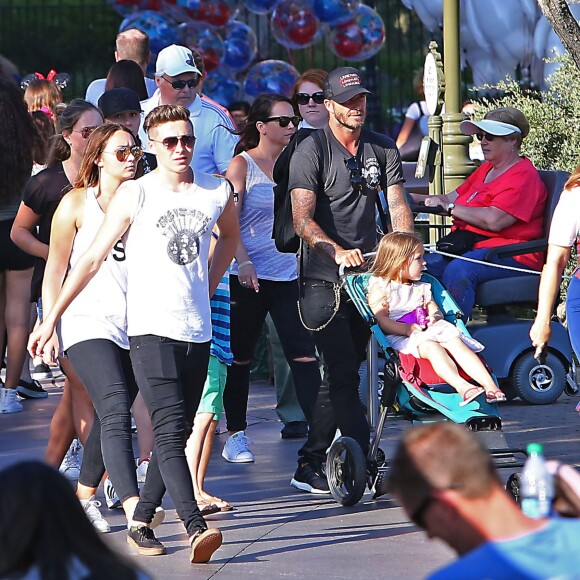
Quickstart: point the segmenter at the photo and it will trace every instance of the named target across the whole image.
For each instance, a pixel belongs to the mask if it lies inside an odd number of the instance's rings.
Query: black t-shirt
[[[39,241],[49,245],[52,219],[59,203],[63,197],[72,187],[66,176],[61,162],[49,167],[30,178],[25,187],[22,201],[35,213],[40,216],[37,237]],[[44,259],[36,257],[31,286],[31,301],[35,302],[40,297],[45,265]]]
[[[290,160],[289,190],[300,188],[312,191],[317,195],[315,212],[313,218],[326,235],[345,249],[359,248],[363,253],[373,251],[377,243],[375,212],[377,191],[404,181],[399,153],[393,140],[386,136],[366,130],[362,130],[357,157],[361,175],[364,179],[360,188],[353,188],[351,181],[351,171],[345,162],[354,156],[334,137],[328,126],[318,131],[324,131],[326,139],[322,136],[323,145],[329,147],[330,163],[328,168],[324,168],[324,155],[314,137],[310,135],[297,146]],[[304,257],[302,276],[335,282],[338,281],[338,267],[331,256],[320,250],[308,248]],[[374,150],[384,149],[385,167],[381,167]]]

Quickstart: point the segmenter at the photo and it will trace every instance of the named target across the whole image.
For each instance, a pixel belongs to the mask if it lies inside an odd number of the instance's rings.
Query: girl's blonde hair
[[[394,281],[401,282],[403,273],[407,267],[408,260],[423,243],[421,237],[417,234],[402,232],[392,232],[384,236],[379,243],[376,256],[371,271],[374,276],[384,278],[388,281]]]

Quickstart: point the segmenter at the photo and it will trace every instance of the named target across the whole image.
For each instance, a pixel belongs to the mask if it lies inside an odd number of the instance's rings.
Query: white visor
[[[511,124],[493,120],[483,119],[484,120],[477,121],[465,120],[460,123],[460,129],[463,134],[468,135],[473,135],[480,132],[485,132],[497,136],[505,136],[514,133],[521,134],[521,130],[516,126]]]

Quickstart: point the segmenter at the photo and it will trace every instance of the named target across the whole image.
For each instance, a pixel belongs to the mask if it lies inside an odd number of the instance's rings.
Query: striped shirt
[[[212,338],[210,346],[210,354],[216,357],[221,362],[230,366],[233,361],[233,356],[230,345],[230,299],[229,276],[229,269],[222,278],[213,296],[210,301],[212,329]]]

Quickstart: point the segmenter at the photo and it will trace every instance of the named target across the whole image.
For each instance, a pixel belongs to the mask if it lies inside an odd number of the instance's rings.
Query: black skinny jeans
[[[366,456],[368,452],[370,433],[364,407],[360,400],[358,392],[359,380],[358,370],[365,355],[365,350],[370,334],[369,328],[344,290],[340,290],[340,306],[330,322],[323,329],[311,332],[323,365],[323,378],[314,409],[307,441],[299,451],[299,463],[321,464],[325,460],[326,452],[334,437],[337,425],[343,436],[354,438],[358,443]],[[318,328],[328,322],[333,315],[336,303],[334,285],[330,282],[305,278],[302,283],[300,302],[300,308],[304,322],[310,328]]]
[[[250,362],[267,314],[270,313],[280,339],[283,350],[291,370],[295,385],[297,398],[306,418],[310,419],[321,381],[320,374],[313,340],[300,321],[297,307],[298,293],[298,284],[296,280],[287,282],[259,280],[260,288],[259,293],[241,286],[236,275],[231,275],[230,279],[231,329],[231,347],[235,361],[248,361],[248,364],[233,364],[228,367],[227,379],[224,394],[224,405],[228,430],[233,432],[245,430],[247,426],[246,416],[249,392]],[[311,362],[296,362],[297,358],[313,358]]]
[[[103,461],[118,496],[122,501],[139,495],[136,476],[132,442],[130,410],[138,391],[133,374],[129,352],[121,348],[111,341],[104,339],[92,339],[75,344],[67,350],[67,355],[91,398],[100,422],[101,437],[99,443],[102,450],[102,461],[95,463],[91,456],[95,453],[93,427],[87,441],[79,482],[96,488],[103,475]],[[98,429],[99,422],[95,421],[94,429]]]
[[[130,337],[130,353],[136,380],[151,417],[155,438],[155,450],[134,516],[135,520],[150,523],[167,489],[174,503],[177,512],[191,537],[199,529],[207,528],[194,497],[192,480],[185,454],[185,446],[192,429],[193,420],[199,404],[208,369],[210,343],[191,343],[153,335]]]

